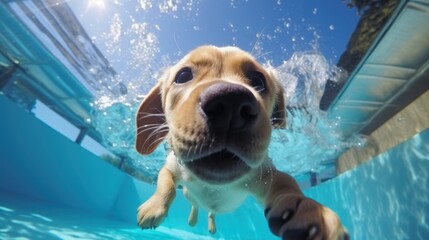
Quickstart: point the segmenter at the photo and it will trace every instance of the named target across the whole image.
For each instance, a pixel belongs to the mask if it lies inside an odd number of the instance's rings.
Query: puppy
[[[275,235],[290,239],[348,239],[346,232],[335,213],[311,199],[305,197],[292,177],[275,169],[267,154],[272,128],[280,128],[285,126],[286,115],[282,88],[278,81],[247,53],[235,47],[225,47],[203,46],[191,52],[175,65],[166,71],[157,84],[142,101],[136,117],[137,129],[136,148],[142,155],[150,154],[166,138],[172,150],[167,157],[165,165],[159,172],[156,192],[138,208],[137,220],[140,227],[144,229],[157,227],[162,223],[176,194],[176,186],[182,185],[184,194],[193,206],[187,223],[196,225],[199,207],[208,211],[209,232],[216,233],[215,214],[231,212],[239,206],[250,193],[265,209],[265,215],[271,230]]]

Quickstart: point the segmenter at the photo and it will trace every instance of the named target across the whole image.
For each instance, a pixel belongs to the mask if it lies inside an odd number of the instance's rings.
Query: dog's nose
[[[200,99],[201,108],[206,116],[210,126],[217,130],[230,131],[245,131],[257,117],[259,110],[256,99],[252,92],[245,87],[241,85],[230,83],[217,83],[210,86],[201,94]]]

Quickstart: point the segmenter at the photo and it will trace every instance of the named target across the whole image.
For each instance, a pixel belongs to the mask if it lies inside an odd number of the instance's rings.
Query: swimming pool
[[[116,75],[115,71],[78,28],[73,29],[80,37],[73,39],[82,45],[88,55],[73,55],[65,47],[60,55],[69,57],[60,60],[56,51],[48,52],[44,43],[53,48],[74,45],[62,41],[71,38],[58,22],[72,20],[74,15],[67,15],[61,7],[37,1],[22,3],[11,1],[1,5],[3,23],[9,24],[2,32],[2,61],[0,105],[2,109],[0,147],[0,238],[5,239],[276,239],[269,230],[261,208],[250,198],[236,212],[218,217],[218,233],[211,235],[207,234],[205,217],[194,229],[186,225],[186,220],[191,206],[179,193],[164,224],[156,230],[142,231],[135,225],[135,211],[138,205],[150,196],[156,187],[152,183],[160,166],[164,160],[167,146],[161,147],[149,158],[140,158],[130,147],[133,141],[132,117],[141,94],[150,87],[157,73],[152,71],[138,75],[151,79],[141,86],[111,76],[131,77],[127,75]],[[270,155],[279,168],[294,175],[308,195],[335,210],[351,233],[352,239],[426,239],[429,235],[427,217],[429,212],[428,183],[429,166],[428,131],[428,104],[427,83],[418,80],[427,76],[427,47],[420,43],[419,54],[409,55],[402,53],[388,58],[397,61],[381,71],[374,63],[379,58],[376,50],[386,48],[384,39],[393,39],[393,30],[402,29],[398,22],[427,20],[428,3],[423,1],[402,1],[382,34],[357,67],[343,91],[334,99],[330,109],[326,112],[318,110],[318,106],[326,80],[341,76],[327,54],[321,50],[299,51],[302,46],[296,43],[308,41],[308,35],[295,34],[295,49],[283,51],[291,58],[278,59],[273,55],[264,55],[274,44],[276,38],[283,36],[261,32],[261,40],[271,44],[256,46],[255,54],[272,59],[283,79],[285,86],[295,86],[288,96],[293,108],[288,109],[290,117],[287,130],[273,132]],[[146,38],[131,51],[153,49],[140,56],[129,53],[139,61],[147,63],[149,57],[161,50],[175,52],[155,40],[158,35],[151,35],[144,25],[134,25],[134,33]],[[380,72],[396,76],[395,81],[379,81],[382,86],[357,84],[359,79],[371,73],[375,84]],[[45,105],[53,109],[72,124],[60,133],[38,119],[54,126],[58,121]],[[217,41],[241,45],[239,23],[231,22],[227,31],[232,33],[231,39]],[[179,11],[204,13],[205,3],[191,1]],[[182,18],[173,5],[158,6],[173,19]],[[115,48],[113,41],[109,53],[121,60],[123,46]],[[247,1],[227,2],[231,10],[243,8]],[[378,89],[373,96],[358,93],[363,87]],[[150,7],[151,1],[141,1],[140,13],[152,14],[144,9]],[[427,32],[421,29],[412,42],[415,46]],[[323,7],[309,6],[313,15],[323,12]],[[95,156],[94,151],[97,141],[102,143],[109,149],[100,148]],[[127,26],[124,18],[112,16],[113,22],[124,21],[118,25]],[[92,8],[96,3],[108,9],[107,1],[92,1]],[[403,89],[399,78],[412,79]],[[167,19],[159,19],[158,28],[164,29]],[[268,10],[275,11],[285,6],[280,2]],[[357,131],[364,132],[367,137],[346,134]],[[131,62],[128,71],[137,71],[136,62]],[[206,25],[190,26],[197,33]],[[413,100],[405,99],[399,93],[416,96]],[[19,22],[28,20],[35,25],[24,26]],[[45,29],[42,35],[34,34],[35,29]],[[379,115],[394,115],[389,121]],[[292,17],[280,23],[294,23]],[[117,8],[128,3],[116,1]],[[402,59],[411,59],[407,64],[399,63]],[[32,13],[39,21],[30,21]],[[106,34],[107,39],[115,40],[114,36]],[[55,18],[60,11],[64,19]],[[167,65],[175,60],[163,59]],[[100,160],[100,155],[113,164]],[[350,146],[355,148],[342,155]],[[181,43],[182,51],[189,47]],[[76,74],[86,80],[76,80]],[[328,24],[328,30],[336,27]],[[27,50],[30,42],[33,50]],[[107,86],[106,78],[112,79]],[[179,42],[183,35],[177,34]]]

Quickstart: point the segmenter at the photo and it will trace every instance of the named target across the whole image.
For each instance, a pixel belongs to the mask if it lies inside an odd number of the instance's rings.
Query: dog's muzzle
[[[198,176],[209,182],[219,183],[231,181],[241,176],[246,172],[250,171],[251,167],[247,163],[247,161],[242,158],[243,154],[241,146],[241,142],[245,142],[238,139],[241,136],[248,136],[249,132],[253,130],[255,121],[258,117],[260,110],[256,98],[250,90],[241,85],[225,82],[220,82],[212,85],[205,89],[200,96],[200,111],[206,122],[210,133],[213,139],[213,144],[207,149],[207,155],[185,162],[185,165]]]

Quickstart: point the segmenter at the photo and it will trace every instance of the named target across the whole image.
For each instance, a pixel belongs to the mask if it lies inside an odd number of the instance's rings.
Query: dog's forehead
[[[202,67],[206,66],[224,68],[230,68],[243,70],[248,69],[262,68],[254,59],[250,54],[236,47],[224,47],[204,46],[196,49],[189,53],[183,60],[184,63],[190,63],[195,66],[199,66]]]

